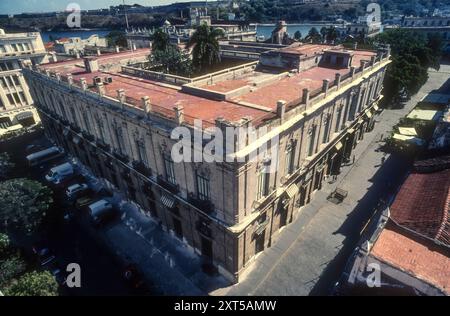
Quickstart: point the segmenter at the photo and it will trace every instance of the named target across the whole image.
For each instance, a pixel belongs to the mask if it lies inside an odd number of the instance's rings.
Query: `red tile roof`
[[[389,221],[385,228],[381,233],[374,245],[371,251],[372,256],[415,277],[435,286],[440,289],[448,295],[450,295],[450,254],[449,250],[439,246],[431,241],[421,238],[410,233],[390,222]]]
[[[405,181],[397,195],[390,209],[392,219],[400,225],[415,231],[418,233],[446,244],[450,247],[450,225],[449,220],[450,198],[450,169],[432,173],[412,173]]]

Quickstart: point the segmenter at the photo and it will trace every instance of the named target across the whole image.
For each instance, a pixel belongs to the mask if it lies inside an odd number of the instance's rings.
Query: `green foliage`
[[[14,281],[13,281],[11,285],[5,289],[4,294],[7,296],[58,296],[58,285],[55,279],[50,272],[46,271],[40,272],[35,271],[26,274]]]
[[[154,33],[152,37],[153,42],[152,43],[152,50],[155,51],[161,51],[163,52],[168,50],[170,46],[170,36],[161,29],[157,29]]]
[[[308,34],[305,38],[305,42],[320,43],[322,42],[322,36],[319,32],[315,27],[312,27],[308,33]]]
[[[203,24],[198,26],[195,32],[190,39],[188,44],[188,48],[194,47],[192,53],[193,59],[193,64],[196,69],[201,71],[206,68],[218,63],[221,60],[220,55],[220,48],[218,40],[221,37],[225,35],[222,29],[212,29],[209,25]]]
[[[52,201],[52,191],[38,182],[32,180],[19,178],[5,181],[0,183],[0,226],[4,226],[5,229],[14,228],[29,234],[34,232],[40,225]]]
[[[192,73],[192,62],[188,54],[188,53],[181,51],[177,46],[173,45],[169,45],[165,51],[158,50],[154,50],[150,58],[150,63],[152,67],[156,67],[161,68],[161,71],[172,74],[183,76],[190,76]]]
[[[108,45],[109,46],[114,46],[127,47],[127,40],[124,32],[120,31],[111,31],[106,37]]]
[[[9,156],[8,153],[4,152],[2,153],[0,153],[0,180],[5,179],[8,175],[12,168],[13,169],[15,165],[13,162],[12,163]]]
[[[428,79],[428,67],[439,69],[439,60],[442,54],[442,42],[439,38],[433,37],[428,39],[422,35],[408,30],[400,29],[390,29],[376,36],[372,41],[377,44],[388,44],[391,46],[392,62],[387,72],[384,85],[385,89],[384,94],[387,101],[392,101],[397,102],[400,94],[405,93],[409,96],[417,92],[420,88]]]
[[[5,255],[8,251],[10,247],[10,241],[9,237],[5,234],[0,233],[0,258]]]
[[[7,259],[0,260],[0,289],[4,288],[14,279],[26,271],[26,263],[21,257],[17,256],[13,256]]]
[[[298,41],[300,41],[302,39],[302,35],[300,31],[298,29],[294,34],[294,39]]]

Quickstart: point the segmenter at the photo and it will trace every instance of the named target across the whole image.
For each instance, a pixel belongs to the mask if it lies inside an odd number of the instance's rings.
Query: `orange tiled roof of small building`
[[[410,174],[402,186],[395,199],[390,209],[390,217],[398,224],[430,238],[435,239],[450,246],[450,225],[449,221],[450,199],[450,169],[432,173],[414,173]]]
[[[450,294],[450,254],[449,250],[439,246],[431,241],[419,237],[412,234],[392,223],[389,221],[375,243],[371,251],[372,256],[386,263],[433,285],[440,289],[448,295]]]

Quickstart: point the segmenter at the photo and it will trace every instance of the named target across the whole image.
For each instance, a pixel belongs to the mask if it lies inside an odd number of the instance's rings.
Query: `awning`
[[[343,148],[343,146],[342,142],[339,142],[335,145],[335,149],[338,151]]]
[[[366,117],[370,119],[372,116],[372,114],[370,110],[366,110],[365,113],[365,115],[368,116]]]
[[[373,107],[374,110],[377,111],[379,110],[379,108],[377,104],[376,103]]]
[[[358,124],[360,124],[364,123],[364,120],[360,118],[358,121]]]
[[[257,236],[262,234],[265,230],[267,225],[269,222],[269,220],[267,219],[262,223],[258,224],[257,228],[255,229],[254,234],[255,235]]]
[[[161,196],[161,203],[166,207],[169,209],[172,209],[175,205],[175,199],[168,195],[169,194],[163,193]]]
[[[287,196],[291,199],[299,192],[299,188],[295,183],[291,185],[286,189],[285,193],[286,191]]]
[[[355,131],[355,129],[351,128],[346,132],[349,134],[353,134]]]
[[[441,111],[432,110],[414,109],[407,116],[407,118],[411,119],[426,120],[430,121],[433,120],[437,120],[441,117],[442,113]]]
[[[416,136],[418,135],[415,129],[416,128],[410,127],[399,127],[399,133],[406,136]]]
[[[33,116],[33,113],[30,111],[26,111],[24,112],[18,113],[15,118],[18,120],[24,120],[30,118],[34,117]]]
[[[404,141],[416,144],[416,145],[421,146],[425,144],[425,141],[422,139],[415,137],[411,136],[407,136],[399,134],[395,134],[394,133],[393,138],[397,140]]]

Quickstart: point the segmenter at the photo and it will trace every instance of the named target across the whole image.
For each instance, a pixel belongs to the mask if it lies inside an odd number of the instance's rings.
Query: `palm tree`
[[[220,62],[220,48],[219,44],[218,39],[225,36],[223,29],[214,29],[206,24],[201,24],[203,25],[198,26],[195,32],[190,39],[187,47],[189,48],[193,47],[192,53],[194,66],[199,70],[201,70],[216,63]]]
[[[166,33],[161,29],[158,29],[154,32],[153,37],[152,50],[155,51],[160,51],[164,52],[167,51],[170,45],[170,38],[168,34]]]

